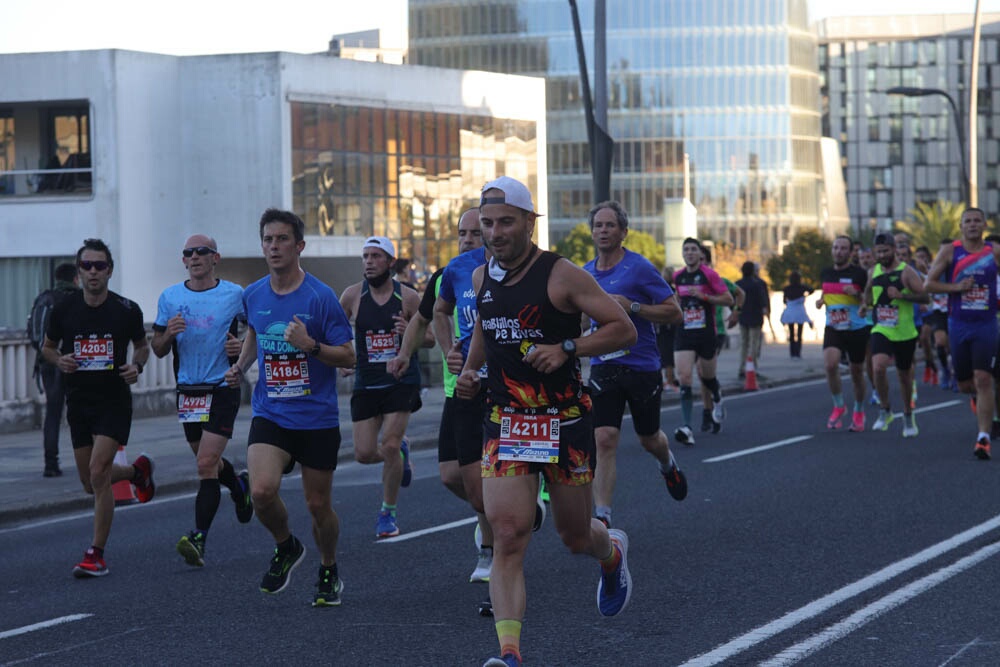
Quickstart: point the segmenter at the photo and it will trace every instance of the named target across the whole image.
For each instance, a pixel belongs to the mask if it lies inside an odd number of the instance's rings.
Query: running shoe
[[[933,385],[937,385],[939,380],[939,375],[938,371],[936,367],[931,369],[931,381],[929,384]]]
[[[880,405],[880,401],[876,391],[873,390],[869,400],[869,404],[875,406]]]
[[[848,431],[855,432],[863,432],[865,429],[865,415],[864,411],[852,411],[852,421]]]
[[[543,475],[540,480],[540,496],[544,503],[550,503],[550,496],[547,483]]]
[[[932,383],[933,374],[932,369],[930,365],[925,365],[922,382],[925,384],[929,384]]]
[[[970,398],[970,407],[971,411],[974,416],[978,416],[977,403],[977,396],[973,394]]]
[[[477,564],[475,569],[469,579],[470,583],[488,583],[490,579],[490,574],[493,558],[493,551],[492,547],[481,547],[478,551]]]
[[[720,426],[725,418],[725,411],[720,390],[718,399],[713,399],[713,406],[711,416],[714,424]],[[718,430],[714,430],[714,432],[718,432]]]
[[[153,478],[153,474],[155,466],[153,460],[147,455],[143,453],[133,462],[133,466],[136,472],[137,481],[133,482],[137,499],[141,503],[146,503],[153,499],[155,492],[155,484]]]
[[[685,425],[677,428],[674,432],[674,440],[686,445],[694,445],[695,441],[692,430],[689,426]]]
[[[950,368],[944,365],[941,370],[940,377],[939,387],[942,389],[946,389],[950,388],[952,378]]]
[[[268,570],[265,574],[260,585],[261,592],[275,594],[280,592],[286,588],[289,582],[291,573],[304,559],[306,550],[303,544],[292,535],[292,545],[288,550],[282,550],[276,546]]]
[[[338,576],[334,575],[331,569],[321,565],[319,569],[318,580],[316,584],[316,590],[312,604],[313,607],[320,607],[339,606],[341,603],[340,595],[343,589],[343,582]]]
[[[985,437],[981,437],[975,444],[974,455],[981,460],[990,460],[991,456],[989,439]]]
[[[379,511],[376,526],[376,538],[394,537],[400,534],[395,516],[389,510]]]
[[[483,667],[521,667],[522,661],[515,655],[511,653],[507,653],[503,655],[504,656],[491,658],[483,664]]]
[[[677,467],[676,463],[672,463],[670,468],[666,473],[661,470],[661,474],[665,480],[668,491],[672,498],[678,501],[684,500],[687,494],[688,488],[686,477],[682,471]]]
[[[546,505],[541,496],[540,491],[536,499],[536,507],[532,530],[533,532],[537,532],[542,526],[545,520],[547,513]]]
[[[915,415],[911,414],[903,416],[903,427],[902,436],[905,438],[915,437],[919,434],[919,430],[916,424]]]
[[[243,470],[237,476],[237,488],[230,491],[231,497],[235,505],[235,509],[237,518],[240,523],[248,523],[253,517],[253,507],[249,481],[249,475],[247,470]]]
[[[491,599],[489,595],[487,595],[487,598],[479,604],[478,610],[478,614],[482,617],[493,617],[493,611]]]
[[[611,573],[606,573],[602,570],[597,592],[597,600],[599,613],[606,617],[614,616],[621,612],[628,603],[631,594],[632,582],[627,563],[628,537],[624,532],[618,529],[612,529],[608,531],[613,547],[620,552],[620,560],[616,568]]]
[[[827,427],[829,429],[839,429],[842,424],[842,418],[846,411],[846,406],[835,407],[835,406],[830,414],[828,418]]]
[[[410,461],[409,441],[404,437],[401,442],[400,447],[400,451],[403,462],[403,471],[401,483],[401,487],[409,487],[412,481],[412,467]]]
[[[92,547],[86,550],[82,561],[77,564],[74,568],[73,573],[76,578],[101,577],[107,575],[109,571],[102,556],[98,556]]]
[[[183,536],[176,545],[176,550],[184,559],[189,566],[204,567],[205,537],[204,533],[196,531],[192,531],[187,535]]]
[[[474,541],[477,550],[483,548],[482,539],[483,538],[481,528],[477,522],[475,526],[474,535]]]
[[[886,431],[891,423],[895,419],[894,415],[890,410],[880,409],[878,418],[872,426],[872,431]]]
[[[910,404],[911,410],[915,408],[918,397],[918,388],[917,390],[918,385],[915,377],[912,384],[912,388],[911,399]]]
[[[710,409],[703,409],[703,416],[701,426],[701,432],[707,432],[711,431],[713,425],[712,412]]]

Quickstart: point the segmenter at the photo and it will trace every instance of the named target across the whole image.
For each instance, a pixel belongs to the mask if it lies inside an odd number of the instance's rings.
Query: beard
[[[378,288],[382,286],[389,279],[390,275],[390,271],[388,270],[383,273],[373,277],[366,278],[367,282],[373,287]]]

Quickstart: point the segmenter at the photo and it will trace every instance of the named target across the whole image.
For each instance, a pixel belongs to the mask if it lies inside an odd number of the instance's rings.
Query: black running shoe
[[[237,475],[237,488],[229,492],[235,505],[235,509],[237,518],[240,523],[248,523],[252,518],[254,513],[250,488],[248,471],[244,470]]]
[[[686,476],[674,463],[668,472],[661,472],[666,484],[669,493],[675,500],[680,501],[685,499],[688,491]]]
[[[262,592],[274,594],[279,593],[287,587],[292,570],[304,559],[306,549],[298,539],[292,536],[292,546],[286,551],[282,551],[276,545],[269,569],[265,574],[259,587]]]
[[[709,409],[703,409],[703,419],[701,425],[701,432],[707,432],[712,430],[713,426],[712,411]]]
[[[311,606],[316,607],[339,606],[341,602],[340,594],[343,589],[343,582],[338,576],[334,575],[331,569],[321,565],[319,569],[319,577],[316,586],[316,592]]]

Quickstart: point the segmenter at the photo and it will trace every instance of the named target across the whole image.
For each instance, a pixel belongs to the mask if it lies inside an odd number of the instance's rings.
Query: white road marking
[[[794,664],[823,648],[853,632],[876,618],[939,584],[985,560],[1000,551],[1000,543],[993,543],[957,561],[951,565],[938,570],[899,589],[860,609],[843,620],[810,637],[805,640],[786,649],[761,665],[765,667],[783,667]]]
[[[444,531],[474,523],[479,519],[474,516],[469,518],[455,521],[440,525],[399,535],[394,537],[378,539],[376,543],[392,543],[404,541],[426,535]]]
[[[906,558],[891,564],[861,579],[813,601],[772,621],[747,632],[708,652],[697,656],[686,662],[680,667],[706,667],[718,664],[771,638],[784,631],[825,612],[838,604],[878,586],[905,572],[931,560],[1000,526],[1000,514],[987,521],[955,535]]]
[[[711,463],[723,461],[744,456],[763,451],[785,446],[812,439],[814,435],[802,435],[747,449],[720,456],[704,459],[703,463]]]
[[[65,616],[6,631],[0,632],[0,640],[55,626],[62,624],[87,618],[92,616],[92,614],[86,613],[79,613]]]
[[[934,404],[913,409],[913,413],[915,414],[932,411],[961,404],[963,402],[959,400],[953,400],[942,403]],[[894,412],[894,418],[901,418],[904,414],[900,412]]]
[[[980,638],[976,637],[971,641],[962,646],[959,650],[938,666],[940,667],[945,667],[959,657],[968,650],[980,643]]]

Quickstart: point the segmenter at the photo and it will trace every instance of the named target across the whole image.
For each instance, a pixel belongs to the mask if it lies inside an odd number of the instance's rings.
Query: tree
[[[931,250],[932,254],[936,252],[942,240],[947,238],[956,239],[961,237],[960,227],[961,217],[965,207],[961,204],[943,200],[939,200],[932,204],[919,202],[916,207],[908,211],[913,220],[903,221],[897,221],[894,226],[894,231],[903,232],[910,235],[912,247],[926,246]]]
[[[556,244],[554,251],[578,265],[582,266],[595,257],[595,251],[589,225],[585,223],[581,223],[572,229],[569,234]],[[647,233],[635,230],[630,230],[624,242],[624,246],[649,260],[658,270],[662,270],[665,265],[665,249],[663,245],[657,242],[653,236]]]
[[[789,273],[794,270],[800,273],[804,284],[815,286],[820,285],[820,270],[830,263],[832,244],[831,240],[825,237],[816,230],[806,229],[798,232],[791,242],[786,246],[782,254],[773,256],[767,262],[767,272],[771,280],[772,289],[780,289],[787,284]]]

